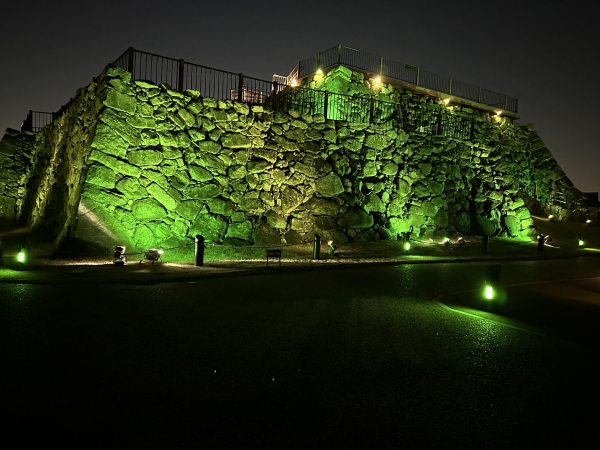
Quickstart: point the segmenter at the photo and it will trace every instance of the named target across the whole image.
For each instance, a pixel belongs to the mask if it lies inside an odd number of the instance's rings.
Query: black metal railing
[[[21,131],[28,131],[37,133],[39,131],[54,120],[55,116],[55,113],[35,111],[30,110],[27,115],[21,126]]]
[[[340,45],[339,45],[298,62],[298,77],[303,78],[313,74],[319,69],[325,70],[332,67],[340,65],[408,83],[413,85],[430,89],[480,103],[486,105],[516,113],[518,112],[518,99],[512,97],[458,81],[451,78],[423,70],[413,65],[400,63],[386,58]]]
[[[182,59],[176,59],[137,50],[130,48],[112,64],[132,73],[132,80],[142,80],[158,85],[165,84],[174,90],[182,92],[189,89],[199,91],[202,96],[223,100],[233,100],[253,104],[264,104],[271,95],[284,87],[279,83],[246,76],[242,73],[234,73],[187,62]]]

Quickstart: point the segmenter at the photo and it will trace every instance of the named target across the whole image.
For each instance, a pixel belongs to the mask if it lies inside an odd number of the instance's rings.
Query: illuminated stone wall
[[[533,128],[514,124],[504,118],[490,119],[468,108],[447,106],[385,84],[375,86],[363,75],[341,68],[310,85],[335,92],[354,94],[377,93],[378,99],[406,104],[409,115],[404,119],[392,114],[377,125],[328,119],[305,111],[275,112],[255,106],[204,98],[196,91],[179,92],[140,81],[133,82],[129,73],[113,67],[77,95],[63,117],[38,135],[22,218],[47,233],[49,239],[72,235],[108,246],[120,243],[138,251],[151,247],[172,248],[190,243],[188,236],[202,234],[209,241],[235,245],[262,245],[293,244],[311,241],[315,232],[338,243],[397,238],[400,233],[412,230],[413,237],[438,239],[459,234],[527,235],[532,224],[523,193],[547,191],[576,192]],[[432,121],[442,107],[455,116],[475,119],[474,135],[450,137],[403,131],[399,125],[430,113]]]
[[[26,186],[28,175],[32,167],[32,159],[35,148],[35,135],[32,133],[21,133],[15,130],[7,129],[3,138],[0,142],[0,222],[14,222],[20,213]]]

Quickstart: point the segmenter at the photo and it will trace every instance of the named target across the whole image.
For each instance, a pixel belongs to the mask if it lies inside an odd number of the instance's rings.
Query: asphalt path
[[[574,449],[596,438],[600,393],[600,340],[597,335],[600,321],[600,262],[597,258],[503,263],[500,282],[507,299],[493,306],[480,298],[487,263],[437,264],[336,268],[294,272],[273,270],[263,274],[148,285],[46,285],[0,284],[0,386],[3,434],[7,441],[17,438],[20,446],[57,444],[64,448],[186,448],[205,444],[220,448],[367,448],[528,448],[566,443]]]

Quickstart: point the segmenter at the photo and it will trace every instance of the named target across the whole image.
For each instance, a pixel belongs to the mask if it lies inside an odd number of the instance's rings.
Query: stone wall
[[[8,128],[0,143],[0,222],[14,222],[20,214],[28,176],[32,167],[32,160],[35,149],[35,135],[29,132],[23,133]]]
[[[485,234],[517,237],[530,234],[532,221],[524,200],[535,190],[577,193],[532,126],[521,126],[504,117],[495,117],[456,105],[449,105],[379,82],[341,67],[304,86],[345,94],[375,96],[377,124],[364,123],[364,99],[331,102],[327,118],[304,107],[275,112],[256,106],[204,98],[197,91],[176,92],[166,86],[131,80],[131,74],[117,68],[107,68],[99,78],[79,93],[61,117],[37,135],[33,151],[24,151],[34,138],[27,134],[6,134],[1,149],[7,148],[7,141],[21,142],[25,159],[11,158],[12,167],[34,167],[19,178],[27,187],[20,218],[44,233],[49,240],[74,235],[106,245],[125,244],[131,252],[153,247],[172,248],[190,243],[188,236],[204,235],[208,241],[236,245],[261,245],[294,244],[311,241],[315,232],[338,243],[397,238],[402,232],[410,232],[415,239],[441,239],[462,234]],[[441,110],[455,122],[445,135],[430,134]],[[466,133],[461,123],[475,123]]]
[[[104,84],[105,72],[87,87],[79,90],[61,115],[50,124],[37,133],[35,147],[33,154],[33,168],[28,179],[26,196],[24,197],[21,218],[24,223],[37,230],[39,235],[45,240],[59,243],[62,238],[71,236],[76,222],[78,205],[87,172],[85,161],[91,150],[91,140],[95,134],[98,117],[106,91]]]
[[[352,93],[359,84],[366,93],[376,91],[379,99],[405,103],[410,114],[418,110],[420,115],[446,108],[453,115],[475,119],[473,140],[403,131],[397,117],[375,124],[328,120],[321,114],[267,111],[262,107],[204,98],[192,90],[182,93],[141,81],[131,82],[129,73],[113,69],[108,79],[107,93],[88,163],[89,169],[81,204],[124,243],[140,250],[149,247],[172,247],[189,243],[186,237],[201,233],[209,241],[240,245],[271,245],[311,241],[314,233],[337,242],[396,239],[399,233],[412,231],[413,237],[440,239],[460,233],[517,236],[529,233],[532,223],[521,192],[538,183],[538,189],[574,189],[531,126],[521,126],[501,117],[492,118],[462,106],[446,107],[435,100],[419,97],[385,84],[375,86],[362,75],[340,68],[318,83],[325,87],[329,78],[335,78],[339,91]]]

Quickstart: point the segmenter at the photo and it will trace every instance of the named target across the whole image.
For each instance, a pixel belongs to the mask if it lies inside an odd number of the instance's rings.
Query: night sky
[[[0,136],[7,127],[18,129],[29,110],[55,111],[130,46],[142,50],[263,79],[270,80],[273,73],[287,75],[299,60],[339,44],[369,52],[518,98],[521,124],[533,123],[549,149],[578,189],[585,191],[600,191],[600,33],[595,14],[597,3],[590,1],[553,2],[543,1],[376,1],[214,1],[101,1],[29,0],[25,2],[4,2],[0,10]]]

